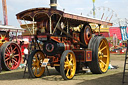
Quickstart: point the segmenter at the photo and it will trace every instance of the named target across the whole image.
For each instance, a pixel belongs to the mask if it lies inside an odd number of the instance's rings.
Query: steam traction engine
[[[31,31],[31,35],[34,39],[34,41],[37,45],[38,48],[31,52],[28,59],[28,70],[31,77],[40,77],[44,74],[45,67],[42,67],[42,64],[45,58],[49,58],[49,62],[48,65],[54,67],[62,76],[65,80],[69,80],[73,78],[76,72],[80,70],[83,66],[87,67],[87,65],[90,69],[92,73],[101,74],[107,72],[107,71],[109,64],[110,55],[109,54],[109,48],[108,43],[105,37],[99,35],[92,37],[92,32],[93,34],[91,27],[88,23],[95,23],[99,25],[99,28],[101,24],[106,25],[113,25],[110,23],[106,22],[85,17],[71,14],[65,13],[62,11],[56,10],[55,3],[50,4],[53,7],[49,8],[37,8],[26,10],[17,14],[17,19],[23,20],[26,21],[33,21],[33,30]],[[41,46],[38,44],[43,43]],[[36,30],[35,26],[36,27],[38,28]]]
[[[10,71],[8,70],[13,70],[18,68],[20,64],[22,56],[21,57],[21,52],[20,48],[18,44],[14,42],[12,42],[12,39],[10,42],[10,37],[9,36],[10,32],[18,32],[18,30],[23,30],[20,28],[16,28],[12,26],[4,25],[0,25],[0,60],[1,58],[0,63],[1,61],[0,65],[1,63],[0,70],[2,66],[2,69],[6,70]]]

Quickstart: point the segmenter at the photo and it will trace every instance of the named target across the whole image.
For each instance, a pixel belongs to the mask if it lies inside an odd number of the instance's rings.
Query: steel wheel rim
[[[43,72],[44,74],[45,67],[41,67],[42,64],[44,59],[44,54],[43,53],[39,51],[39,52],[36,53],[33,58],[32,63],[32,67],[33,73],[35,77],[39,77],[42,76]]]
[[[110,57],[109,48],[108,44],[106,39],[102,39],[99,45],[98,52],[98,60],[100,68],[102,72],[106,72],[108,69]]]
[[[18,68],[19,65],[21,61],[21,53],[20,49],[18,45],[14,43],[10,43],[12,44],[9,44],[5,50],[4,56],[4,60],[6,61],[4,61],[6,65],[9,69],[13,70],[17,68]]]
[[[75,74],[76,68],[76,62],[75,55],[71,52],[67,54],[65,60],[64,64],[64,68],[65,74],[68,79],[72,79]]]

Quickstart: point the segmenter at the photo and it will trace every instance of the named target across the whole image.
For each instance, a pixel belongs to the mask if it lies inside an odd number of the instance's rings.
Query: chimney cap
[[[52,9],[57,9],[57,0],[50,0],[50,4],[49,4]]]

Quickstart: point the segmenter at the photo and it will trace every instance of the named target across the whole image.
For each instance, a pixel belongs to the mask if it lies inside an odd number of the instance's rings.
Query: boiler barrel
[[[50,56],[54,56],[56,54],[62,53],[64,50],[64,43],[58,43],[54,41],[50,40],[46,42],[45,42],[43,46],[43,50],[46,55]]]
[[[70,50],[71,48],[70,49],[71,45],[67,43],[60,43],[50,40],[46,42],[45,42],[43,46],[43,50],[46,55],[50,56],[54,56],[54,55],[63,53],[65,50]]]

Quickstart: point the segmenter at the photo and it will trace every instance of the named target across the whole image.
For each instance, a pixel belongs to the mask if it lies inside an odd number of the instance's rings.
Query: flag
[[[127,26],[120,26],[121,32],[122,40],[127,40],[128,39],[127,35],[127,31],[126,30]]]

